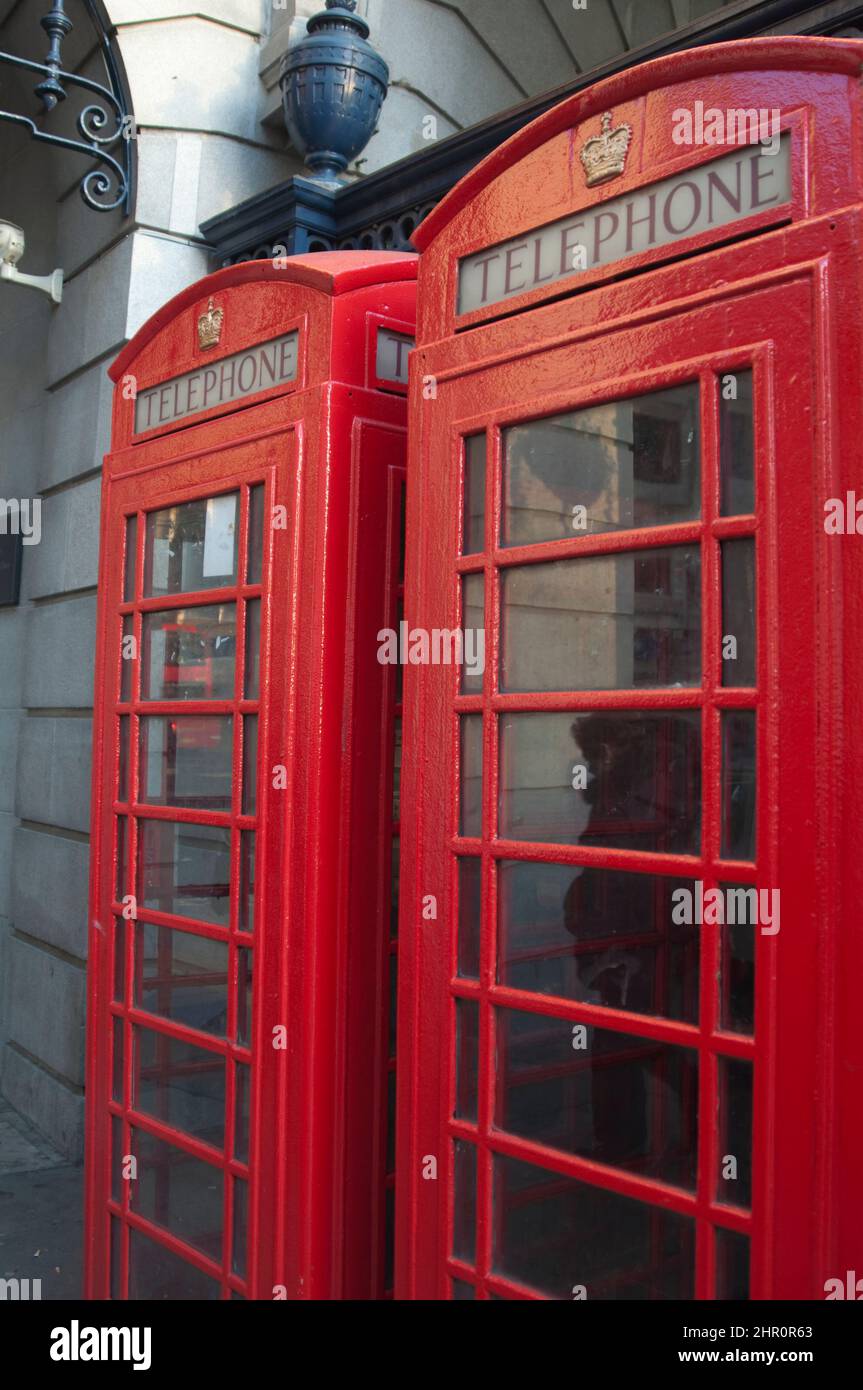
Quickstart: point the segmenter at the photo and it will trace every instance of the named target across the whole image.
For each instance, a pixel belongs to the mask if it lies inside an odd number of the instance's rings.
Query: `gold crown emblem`
[[[204,349],[214,347],[219,343],[224,316],[224,308],[214,308],[214,301],[210,296],[207,311],[198,318],[198,332],[199,348]]]
[[[587,187],[591,187],[604,182],[623,173],[633,132],[629,124],[624,123],[611,131],[612,112],[605,112],[601,118],[601,134],[590,138],[579,152],[585,170]]]

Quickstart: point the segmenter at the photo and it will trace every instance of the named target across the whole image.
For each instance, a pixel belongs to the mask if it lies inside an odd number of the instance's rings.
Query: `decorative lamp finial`
[[[338,184],[349,163],[363,151],[375,129],[382,104],[387,95],[389,67],[368,41],[370,30],[367,21],[356,14],[356,0],[326,0],[326,8],[308,20],[306,36],[283,57],[280,74],[284,114],[289,137],[315,175],[329,184]]]

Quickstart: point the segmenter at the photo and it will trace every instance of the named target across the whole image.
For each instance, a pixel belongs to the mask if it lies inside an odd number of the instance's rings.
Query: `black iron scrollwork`
[[[65,0],[52,0],[52,10],[40,21],[49,38],[49,51],[43,64],[0,51],[0,62],[42,76],[34,90],[49,113],[68,97],[67,88],[80,90],[94,98],[78,114],[76,122],[81,140],[46,132],[31,118],[22,114],[0,110],[0,118],[27,127],[34,140],[85,155],[98,165],[83,176],[79,190],[86,205],[96,211],[129,210],[131,197],[131,142],[134,137],[134,123],[127,109],[117,67],[107,34],[93,0],[82,0],[101,41],[102,53],[111,87],[62,69],[61,60],[62,41],[74,27],[65,10]]]

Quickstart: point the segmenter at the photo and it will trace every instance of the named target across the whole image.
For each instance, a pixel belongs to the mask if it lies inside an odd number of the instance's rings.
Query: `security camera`
[[[26,242],[25,234],[22,228],[10,222],[0,219],[0,279],[36,289],[49,295],[55,304],[59,304],[62,299],[63,281],[64,277],[62,269],[55,270],[51,275],[40,277],[24,274],[17,269],[17,265],[24,253]]]
[[[15,266],[24,253],[26,243],[24,230],[17,225],[0,220],[0,260],[4,265]]]

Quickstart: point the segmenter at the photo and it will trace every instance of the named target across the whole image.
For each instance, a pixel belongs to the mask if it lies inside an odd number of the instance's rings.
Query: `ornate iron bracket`
[[[40,129],[35,120],[22,114],[0,110],[0,119],[27,127],[34,140],[84,155],[98,165],[82,177],[80,191],[85,204],[93,210],[109,212],[121,207],[126,214],[130,211],[132,179],[132,141],[134,137],[134,123],[128,110],[118,68],[104,23],[93,0],[82,0],[99,39],[110,87],[64,70],[61,65],[62,41],[74,26],[65,12],[65,0],[52,0],[52,9],[40,22],[49,37],[49,51],[43,64],[0,51],[0,63],[41,75],[42,80],[33,88],[48,113],[67,97],[66,87],[77,88],[94,97],[78,115],[76,123],[81,140],[53,134]]]

